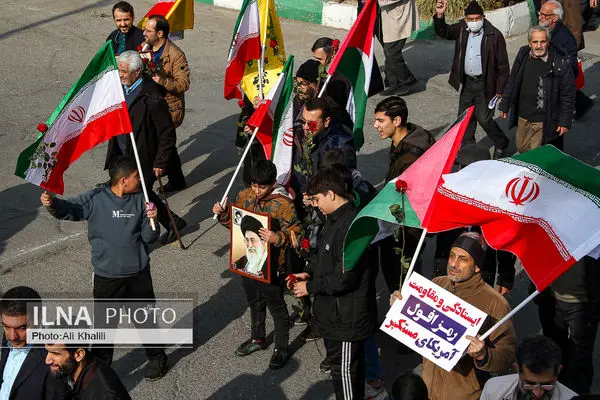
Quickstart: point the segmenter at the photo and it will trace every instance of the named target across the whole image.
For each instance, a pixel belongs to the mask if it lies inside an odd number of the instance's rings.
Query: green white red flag
[[[376,0],[368,0],[329,66],[328,73],[331,77],[336,71],[344,75],[351,85],[351,90],[346,108],[354,123],[354,143],[357,150],[361,148],[364,143],[364,120],[374,60],[374,29],[377,16]]]
[[[112,46],[107,42],[93,58],[81,76],[71,88],[45,123],[38,126],[40,133],[35,142],[18,156],[15,174],[38,186],[58,194],[63,194],[64,188],[63,175],[66,169],[86,151],[116,135],[129,133],[132,129]]]
[[[345,239],[344,250],[344,270],[352,270],[367,247],[373,242],[388,236],[399,226],[398,220],[392,213],[390,206],[400,208],[404,205],[404,217],[402,225],[417,228],[424,228],[431,217],[432,210],[438,206],[431,203],[436,189],[440,184],[442,174],[450,172],[459,149],[465,132],[473,112],[472,106],[436,142],[403,173],[397,178],[387,183],[378,195],[361,210],[351,225]],[[405,190],[405,195],[401,193],[400,189]]]
[[[464,226],[481,226],[484,237],[491,247],[509,251],[516,254],[538,291],[542,291],[574,263],[598,248],[600,244],[600,171],[565,154],[549,144],[531,151],[509,158],[497,160],[476,162],[456,173],[443,176],[443,182],[436,191],[434,198],[436,208],[427,225],[428,231],[437,232]]]
[[[244,0],[237,20],[232,39],[226,65],[226,69],[224,83],[224,96],[227,100],[235,98],[243,99],[239,86],[244,74],[247,63],[252,60],[258,60],[261,58],[260,29],[260,21],[257,0]]]
[[[293,78],[294,56],[289,56],[283,70],[265,99],[257,108],[246,124],[252,129],[258,127],[257,138],[263,147],[266,158],[272,160],[277,168],[277,182],[286,186],[291,176],[292,156],[292,149],[294,137],[293,132]]]

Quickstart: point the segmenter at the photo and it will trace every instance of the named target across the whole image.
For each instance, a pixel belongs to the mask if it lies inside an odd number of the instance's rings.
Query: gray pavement
[[[195,294],[195,349],[169,349],[171,371],[162,381],[144,382],[142,368],[145,358],[142,350],[118,350],[114,366],[135,399],[199,399],[203,398],[276,399],[331,399],[332,392],[328,377],[317,370],[324,348],[322,342],[301,345],[296,339],[302,328],[295,328],[290,332],[294,356],[283,370],[271,371],[266,368],[272,349],[244,358],[235,357],[232,350],[249,336],[249,317],[239,279],[227,270],[228,255],[228,231],[212,222],[210,206],[220,199],[238,160],[233,138],[239,106],[222,98],[224,64],[237,12],[196,3],[196,30],[186,32],[186,39],[178,43],[186,53],[192,70],[192,86],[187,95],[186,119],[178,134],[178,145],[189,188],[168,198],[173,209],[189,222],[183,241],[191,247],[183,252],[178,246],[156,246],[152,253],[152,271],[156,293]],[[4,55],[0,70],[0,90],[4,100],[0,106],[0,166],[7,172],[0,182],[0,292],[16,285],[31,285],[44,295],[56,297],[61,293],[91,295],[89,251],[85,223],[57,222],[41,208],[39,202],[40,189],[12,175],[17,155],[34,140],[36,124],[47,118],[113,27],[110,11],[112,0],[51,1],[5,0],[0,18],[0,52]],[[408,44],[405,57],[419,80],[422,91],[408,96],[409,120],[438,133],[456,117],[458,94],[446,83],[454,43],[442,41],[420,41]],[[600,123],[597,103],[585,119],[576,123],[566,140],[566,151],[595,166],[600,164],[600,142],[596,136]],[[73,195],[91,188],[107,178],[103,168],[106,145],[101,145],[81,157],[66,174],[66,195]],[[311,56],[309,49],[316,37],[327,36],[343,39],[345,31],[294,21],[282,20],[286,52],[295,55],[298,64]],[[359,168],[374,185],[380,183],[387,167],[387,142],[381,142],[373,129],[368,127],[365,145],[359,155]],[[420,363],[415,354],[401,354],[395,341],[380,335],[385,380],[389,386],[397,374]],[[584,54],[588,95],[596,96],[600,89],[600,32],[586,33],[587,48]],[[539,330],[533,305],[514,317],[518,333],[522,336]],[[521,273],[510,301],[514,304],[525,297],[526,279]],[[507,39],[511,58],[526,40],[523,36]],[[380,281],[380,312],[385,313],[388,294]],[[140,15],[154,2],[139,0],[133,4]],[[368,117],[379,98],[370,99]],[[377,57],[383,61],[382,49],[377,46]],[[431,243],[425,253],[431,258]]]

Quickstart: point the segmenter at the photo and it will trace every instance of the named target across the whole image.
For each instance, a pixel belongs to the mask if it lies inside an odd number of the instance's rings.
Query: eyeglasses
[[[541,16],[545,18],[549,18],[555,15],[556,14],[549,14],[543,13],[540,11],[537,12],[538,16]]]
[[[145,33],[149,33],[156,32],[156,30],[154,30],[146,29],[146,28],[142,31]]]
[[[555,384],[543,383],[524,383],[523,385],[523,389],[529,391],[533,391],[539,388],[546,392],[549,392],[554,390],[555,386]]]

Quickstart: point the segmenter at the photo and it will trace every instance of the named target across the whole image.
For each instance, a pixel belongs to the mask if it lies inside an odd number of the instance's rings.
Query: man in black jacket
[[[144,42],[144,38],[142,30],[133,25],[134,17],[134,9],[128,2],[120,1],[113,6],[112,11],[115,24],[117,29],[110,33],[106,40],[111,42],[115,55],[118,55],[127,50],[136,50],[138,46]]]
[[[4,335],[1,342],[0,357],[0,399],[21,400],[60,400],[64,394],[65,387],[50,377],[50,368],[45,364],[46,350],[42,347],[34,347],[27,343],[27,328],[28,324],[27,303],[41,303],[41,297],[34,289],[24,286],[19,286],[11,289],[6,292],[0,301],[0,312]]]
[[[162,239],[163,244],[171,243],[177,239],[176,235],[171,226],[167,207],[151,188],[158,177],[164,175],[172,163],[171,159],[176,152],[175,146],[176,142],[175,128],[166,102],[164,98],[165,93],[163,88],[150,79],[142,77],[142,61],[138,53],[134,51],[126,51],[117,58],[120,77],[124,88],[125,95],[142,170],[143,178],[147,188],[150,201],[156,205],[158,212],[158,220],[167,230]],[[109,168],[112,161],[119,155],[124,155],[130,158],[134,158],[132,143],[128,135],[120,135],[110,139],[108,146],[105,169]],[[187,224],[184,220],[171,211],[172,216],[178,230],[183,229]]]
[[[455,51],[449,79],[449,84],[457,90],[461,87],[458,116],[471,106],[475,106],[474,113],[463,139],[465,144],[475,143],[475,134],[477,122],[481,125],[495,146],[494,158],[500,158],[506,156],[506,150],[509,140],[493,118],[495,107],[489,108],[490,101],[497,96],[501,97],[504,92],[504,87],[509,75],[509,64],[505,40],[500,31],[484,18],[483,8],[474,0],[465,8],[465,19],[451,25],[446,24],[444,15],[446,8],[447,0],[438,0],[433,18],[435,31],[440,37],[451,40],[455,40]]]
[[[567,57],[556,48],[550,45],[548,28],[535,26],[530,29],[528,37],[530,45],[521,47],[515,59],[510,77],[505,88],[505,94],[499,106],[502,118],[507,118],[507,114],[511,111],[510,127],[517,125],[516,140],[517,150],[522,153],[548,143],[553,143],[570,129],[572,123],[575,105],[575,87],[572,67]]]
[[[577,42],[574,35],[562,21],[564,12],[561,4],[555,0],[549,0],[543,4],[539,13],[538,12],[539,25],[547,27],[551,33],[550,38],[550,42],[554,47],[559,49],[566,54],[573,68],[574,77],[577,78],[579,71],[577,54],[578,50]],[[575,120],[581,119],[591,108],[594,102],[579,89],[576,91],[575,108],[576,106],[575,116]],[[557,148],[562,148],[562,136],[559,144],[553,143]]]
[[[364,399],[365,360],[364,349],[364,341],[373,331],[374,323],[373,312],[376,308],[374,272],[370,270],[376,266],[371,258],[369,249],[352,270],[345,270],[343,262],[344,242],[345,236],[357,212],[351,201],[352,195],[349,187],[337,171],[329,169],[321,171],[310,180],[308,192],[315,204],[327,218],[320,237],[316,256],[312,258],[305,272],[294,275],[297,281],[293,283],[288,279],[288,286],[293,288],[296,297],[302,297],[310,294],[315,296],[313,309],[316,321],[325,343],[336,399]]]
[[[71,389],[65,400],[131,400],[129,394],[117,375],[108,364],[99,361],[88,351],[86,346],[55,344],[46,344],[47,355],[46,362],[57,382],[67,382]]]

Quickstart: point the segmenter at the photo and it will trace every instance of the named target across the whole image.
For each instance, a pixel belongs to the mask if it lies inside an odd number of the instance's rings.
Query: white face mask
[[[484,23],[483,18],[482,20],[474,22],[466,22],[469,30],[472,32],[479,32],[482,28]]]

